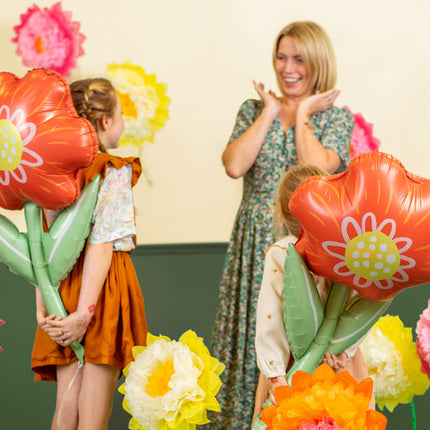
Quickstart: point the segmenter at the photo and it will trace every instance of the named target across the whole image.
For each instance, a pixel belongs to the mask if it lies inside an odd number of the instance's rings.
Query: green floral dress
[[[255,338],[256,308],[263,270],[266,249],[274,242],[272,220],[277,184],[288,167],[296,163],[296,152],[294,138],[294,126],[284,131],[278,117],[273,123],[267,135],[256,161],[244,177],[243,197],[234,225],[225,260],[211,345],[213,355],[227,366],[222,376],[223,384],[217,397],[221,407],[220,413],[210,415],[211,423],[203,428],[218,430],[249,430],[253,414],[255,393],[258,381],[259,371],[257,367],[254,343]],[[324,147],[333,149],[343,161],[337,172],[344,171],[349,163],[350,141],[354,123],[353,115],[345,109],[333,107],[323,112],[312,116],[311,122],[315,135]],[[238,113],[235,126],[229,142],[230,143],[244,133],[260,114],[263,107],[261,101],[250,99],[243,103]]]

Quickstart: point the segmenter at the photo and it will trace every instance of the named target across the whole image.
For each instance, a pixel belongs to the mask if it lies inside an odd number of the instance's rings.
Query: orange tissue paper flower
[[[382,430],[386,428],[387,420],[385,416],[379,412],[368,410],[369,404],[372,394],[372,381],[369,377],[358,383],[346,370],[337,374],[327,365],[322,363],[312,375],[299,370],[293,375],[291,387],[283,386],[275,388],[275,395],[276,405],[267,406],[262,413],[262,419],[267,426],[267,430],[330,430],[344,429],[353,430]]]

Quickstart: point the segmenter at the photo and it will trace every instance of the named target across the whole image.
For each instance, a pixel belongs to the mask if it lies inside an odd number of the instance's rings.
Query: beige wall
[[[362,112],[369,121],[373,122],[375,135],[382,141],[382,150],[398,157],[409,171],[430,178],[429,160],[430,78],[430,2],[423,0],[402,1],[398,0],[212,0],[62,0],[63,9],[72,11],[73,19],[81,22],[81,31],[88,37],[84,43],[85,55],[78,59],[78,69],[72,74],[71,79],[103,73],[108,63],[130,61],[143,67],[147,73],[156,73],[159,81],[167,83],[170,101],[170,118],[165,127],[157,133],[153,144],[145,143],[142,153],[142,163],[154,183],[152,188],[142,179],[136,188],[138,243],[213,242],[228,240],[241,193],[241,181],[229,179],[224,172],[220,159],[223,148],[230,134],[238,107],[244,99],[255,96],[251,83],[252,79],[262,81],[270,88],[276,88],[271,62],[272,42],[279,29],[292,20],[311,19],[323,25],[331,36],[337,54],[339,74],[338,87],[342,91],[337,105],[348,105],[354,112]],[[12,28],[33,1],[15,0],[2,9],[0,16],[0,70],[23,76],[27,70],[15,54],[16,45],[10,41],[14,34]],[[0,210],[25,230],[22,213]],[[131,146],[120,149],[121,155],[137,155],[137,148]],[[40,7],[51,6],[55,1],[36,1]]]

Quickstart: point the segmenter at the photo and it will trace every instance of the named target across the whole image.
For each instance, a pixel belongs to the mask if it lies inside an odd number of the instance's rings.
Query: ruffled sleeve
[[[96,244],[110,242],[114,242],[114,250],[128,251],[134,249],[134,237],[136,234],[136,230],[134,218],[134,210],[131,184],[132,174],[132,169],[130,164],[128,164],[117,170],[112,164],[107,167],[105,178],[100,187],[97,204],[93,214],[93,225],[88,239],[89,243]]]

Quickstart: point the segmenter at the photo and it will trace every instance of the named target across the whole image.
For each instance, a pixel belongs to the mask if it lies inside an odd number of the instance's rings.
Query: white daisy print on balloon
[[[334,272],[340,276],[349,276],[354,274],[354,285],[361,288],[367,288],[373,284],[382,289],[389,289],[393,287],[393,281],[404,282],[410,280],[406,270],[412,268],[417,264],[413,258],[405,256],[403,253],[411,248],[412,239],[407,237],[396,237],[396,222],[392,219],[385,219],[378,226],[376,216],[373,212],[368,212],[363,216],[361,226],[353,217],[346,217],[342,222],[342,235],[345,242],[327,241],[322,243],[324,250],[332,256],[340,260],[333,268]]]
[[[25,122],[25,113],[19,108],[12,113],[7,105],[0,106],[0,183],[5,186],[9,185],[11,177],[20,183],[27,183],[27,177],[24,166],[39,167],[43,162],[42,158],[34,151],[28,148],[27,145],[34,137],[36,130],[35,124],[30,122]]]

